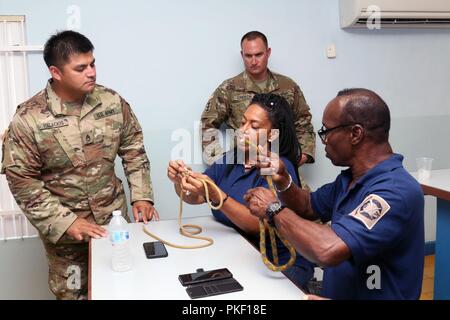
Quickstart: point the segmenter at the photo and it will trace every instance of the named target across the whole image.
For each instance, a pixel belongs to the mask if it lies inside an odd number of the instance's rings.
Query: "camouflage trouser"
[[[74,244],[53,244],[44,242],[49,268],[49,288],[55,295],[57,299],[64,300],[83,300],[87,299],[88,289],[88,261],[89,245],[87,242]]]

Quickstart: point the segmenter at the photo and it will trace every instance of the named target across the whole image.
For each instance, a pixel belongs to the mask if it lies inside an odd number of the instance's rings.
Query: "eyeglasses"
[[[322,127],[318,130],[318,134],[323,143],[325,143],[327,139],[327,135],[332,131],[337,129],[347,127],[353,126],[356,124],[342,124],[344,125],[339,125],[335,127],[327,129],[322,124]]]

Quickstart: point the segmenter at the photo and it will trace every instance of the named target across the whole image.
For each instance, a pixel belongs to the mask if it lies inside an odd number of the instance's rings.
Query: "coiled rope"
[[[263,218],[259,218],[260,240],[260,251],[263,263],[272,271],[284,271],[294,264],[296,257],[296,253],[295,249],[284,237],[280,235],[278,231],[270,225],[264,222]],[[198,235],[203,231],[199,225],[189,224],[182,225],[183,198],[184,190],[180,191],[179,213],[178,217],[179,229],[179,233],[187,237],[206,241],[206,243],[191,246],[175,244],[162,239],[149,231],[144,225],[143,230],[146,234],[163,243],[171,247],[183,249],[194,249],[207,247],[213,244],[214,242],[212,238],[204,237]],[[219,188],[216,184],[209,180],[200,178],[195,178],[202,183],[205,191],[206,201],[211,209],[216,210],[221,210],[223,203],[223,198]],[[287,263],[283,265],[279,265],[278,251],[276,244],[276,236],[278,236],[290,253],[290,258]],[[268,230],[270,239],[273,258],[273,263],[268,259],[266,249],[265,232],[266,226]],[[219,195],[219,203],[215,206],[209,197],[209,185],[215,189]],[[273,183],[272,176],[266,175],[265,178],[269,186],[269,188],[277,198],[276,190]],[[184,178],[185,177],[189,176],[189,172],[187,169],[183,173]],[[247,144],[257,149],[257,147],[246,140]]]
[[[180,194],[178,221],[180,234],[189,238],[197,239],[201,240],[206,241],[206,243],[195,245],[188,246],[175,244],[164,240],[150,232],[144,225],[143,230],[146,234],[167,245],[171,247],[182,249],[196,249],[210,246],[215,242],[212,238],[200,236],[198,235],[204,230],[200,226],[193,224],[182,224],[183,198],[184,191],[181,189]],[[212,182],[206,179],[196,178],[198,181],[202,182],[205,191],[206,201],[211,209],[216,210],[220,210],[223,204],[223,198],[221,194],[218,186]],[[209,197],[209,185],[217,190],[219,197],[219,202],[217,206],[215,206]],[[189,176],[189,172],[187,169],[183,172],[183,176],[185,177]]]

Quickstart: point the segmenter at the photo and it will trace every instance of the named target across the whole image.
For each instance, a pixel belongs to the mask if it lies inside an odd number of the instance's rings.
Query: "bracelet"
[[[223,199],[222,204],[223,205],[229,197],[229,194],[226,194],[226,197]],[[216,207],[217,206],[220,204],[213,201],[211,201],[211,204]]]
[[[283,192],[284,192],[290,188],[293,182],[291,175],[289,173],[289,182],[287,186],[283,189],[279,190],[276,186],[276,183],[275,186],[275,190],[280,193]]]

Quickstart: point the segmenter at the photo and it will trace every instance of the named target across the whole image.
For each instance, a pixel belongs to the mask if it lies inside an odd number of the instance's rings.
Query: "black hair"
[[[83,35],[74,31],[68,30],[66,31],[58,32],[50,37],[45,44],[44,49],[44,61],[48,67],[53,66],[60,68],[69,61],[69,59],[72,54],[87,53],[94,50],[94,47],[90,40]]]
[[[256,104],[264,109],[268,114],[269,119],[272,125],[272,129],[279,129],[279,155],[287,158],[292,163],[295,168],[297,168],[298,159],[301,153],[301,148],[296,135],[294,120],[292,109],[287,100],[281,96],[271,93],[266,94],[255,94],[249,105]]]
[[[268,48],[268,41],[266,36],[262,33],[258,31],[249,31],[251,32],[247,32],[241,39],[241,41],[240,43],[242,48],[242,44],[244,40],[250,41],[254,40],[258,38],[262,39],[265,44],[266,48]]]
[[[390,112],[388,107],[384,100],[377,94],[373,91],[362,88],[352,88],[339,91],[337,95],[339,97],[347,97],[347,100],[343,109],[340,120],[342,124],[361,124],[364,128],[367,136],[374,142],[378,144],[387,142],[389,137],[390,123]]]

